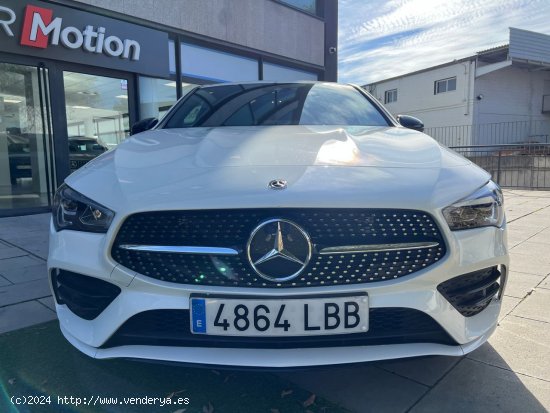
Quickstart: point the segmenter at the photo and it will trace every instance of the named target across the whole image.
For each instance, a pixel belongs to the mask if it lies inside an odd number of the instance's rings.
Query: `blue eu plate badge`
[[[205,299],[201,298],[191,298],[191,306],[192,318],[191,316],[192,324],[192,329],[194,333],[201,333],[206,334],[206,310]]]

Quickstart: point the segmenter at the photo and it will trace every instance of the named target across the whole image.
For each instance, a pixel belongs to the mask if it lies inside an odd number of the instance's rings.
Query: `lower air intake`
[[[53,289],[57,303],[61,305],[65,305],[75,314],[79,317],[88,320],[92,320],[99,316],[107,307],[121,292],[120,288],[108,282],[95,278],[64,270],[54,269],[51,273]]]
[[[501,287],[498,281],[502,275],[496,266],[455,277],[437,286],[439,292],[465,317],[470,317],[479,313],[487,307],[491,301],[499,292]]]

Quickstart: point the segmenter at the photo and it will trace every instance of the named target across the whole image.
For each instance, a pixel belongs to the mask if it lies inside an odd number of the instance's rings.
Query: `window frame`
[[[434,95],[455,91],[457,90],[457,76],[441,79],[434,81]],[[438,85],[443,82],[445,82],[445,91],[438,91]],[[454,89],[450,90],[449,89],[448,85],[450,80],[454,80],[455,85]]]
[[[260,77],[259,68],[260,62],[258,57],[235,53],[229,50],[220,49],[206,45],[200,44],[194,42],[180,41],[180,68],[179,68],[182,78],[197,79],[202,80],[205,84],[212,83],[233,83],[237,81],[233,79],[224,79],[212,78],[198,74],[188,73],[184,73],[184,63],[187,59],[188,54],[183,51],[184,47],[201,50],[202,52],[209,53],[220,58],[226,58],[233,59],[233,63],[243,63],[245,62],[251,66],[249,67],[254,69],[257,79],[252,79],[249,81],[261,81]]]
[[[324,11],[320,0],[315,0],[315,14],[307,10],[297,6],[289,2],[282,0],[270,0],[276,3],[292,9],[299,12],[303,13],[309,16],[314,17],[320,20],[324,21]]]
[[[392,103],[397,102],[398,96],[397,88],[393,88],[395,89],[386,90],[384,93],[384,104]],[[391,100],[390,101],[389,97],[392,96],[395,95],[395,98]]]
[[[265,72],[266,66],[272,66],[278,67],[284,70],[294,71],[316,76],[316,79],[306,80],[307,79],[299,80],[293,80],[296,81],[319,81],[319,77],[321,76],[319,72],[314,70],[306,70],[302,68],[297,68],[292,66],[274,62],[266,59],[262,59],[261,64],[262,71],[261,72],[261,81],[274,82],[274,80],[265,80]],[[279,81],[281,80],[276,80]]]

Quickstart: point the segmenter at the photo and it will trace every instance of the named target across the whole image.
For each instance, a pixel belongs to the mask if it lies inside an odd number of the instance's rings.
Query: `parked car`
[[[508,255],[502,193],[488,173],[422,133],[402,126],[370,95],[357,86],[317,82],[259,83],[199,86],[182,98],[160,122],[148,119],[135,126],[134,131],[143,130],[69,176],[56,193],[51,227],[48,268],[61,330],[70,343],[89,356],[101,359],[117,357],[215,365],[282,367],[349,363],[427,355],[461,356],[484,344],[496,327],[508,271]],[[401,116],[403,124],[421,129],[419,120]]]
[[[108,151],[108,147],[99,139],[81,136],[68,137],[69,145],[69,163],[71,172],[73,172],[86,164],[86,163],[105,152]]]
[[[4,134],[7,140],[10,170],[10,180],[12,185],[16,185],[19,178],[32,178],[31,152],[32,150],[30,144],[32,139],[36,139],[35,135],[8,133]],[[68,138],[69,146],[69,156],[71,173],[104,152],[108,150],[107,146],[98,139],[78,136]]]

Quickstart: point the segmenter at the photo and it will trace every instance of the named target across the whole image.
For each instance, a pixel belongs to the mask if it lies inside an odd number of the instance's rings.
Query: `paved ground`
[[[122,413],[302,413],[348,413],[350,412],[276,375],[263,372],[221,370],[189,368],[124,360],[94,360],[75,350],[61,335],[56,320],[0,335],[0,413],[84,413],[93,412]],[[51,396],[50,403],[44,398],[41,406],[12,405],[10,398],[25,396]],[[164,399],[153,403],[142,404],[143,397]],[[139,398],[140,402],[128,403],[128,398]],[[188,397],[188,404],[183,400],[177,401]],[[165,403],[165,399],[170,399],[170,404]]]
[[[48,250],[48,236],[49,214],[4,218],[0,219],[0,333],[54,319],[53,303],[46,276],[46,262]]]
[[[308,391],[355,412],[436,412],[447,411],[490,412],[494,411],[525,412],[547,412],[550,408],[550,191],[506,191],[506,205],[512,261],[510,274],[499,327],[488,343],[465,358],[434,357],[373,363],[352,367],[315,369],[310,371],[280,374],[279,378],[291,381],[302,391]],[[46,280],[45,263],[47,252],[47,215],[21,217],[0,219],[0,333],[44,322],[55,318]],[[265,374],[265,380],[272,380],[273,376]],[[217,411],[225,411],[219,404]]]

